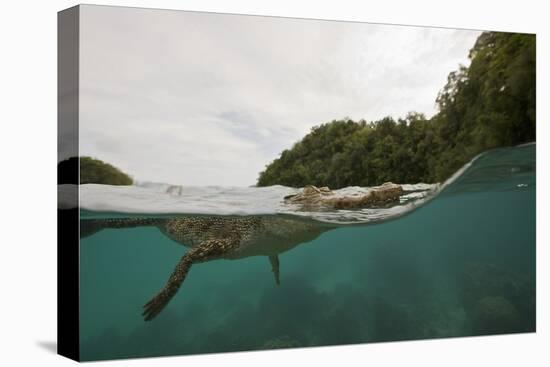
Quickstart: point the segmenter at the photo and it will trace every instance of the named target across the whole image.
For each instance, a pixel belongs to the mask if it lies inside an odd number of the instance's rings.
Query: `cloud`
[[[137,179],[194,185],[253,185],[264,166],[297,141],[315,125],[343,117],[372,120],[389,115],[400,118],[413,109],[431,116],[435,111],[434,99],[445,82],[448,73],[467,61],[467,54],[480,32],[471,31],[324,21],[95,6],[83,6],[81,17],[80,124],[81,154],[92,155],[125,169]]]

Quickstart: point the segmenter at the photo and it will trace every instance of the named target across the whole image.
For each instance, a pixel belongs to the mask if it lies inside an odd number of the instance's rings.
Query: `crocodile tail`
[[[86,238],[104,229],[117,229],[132,228],[148,226],[158,226],[165,220],[162,218],[107,218],[103,219],[80,219],[80,238]]]

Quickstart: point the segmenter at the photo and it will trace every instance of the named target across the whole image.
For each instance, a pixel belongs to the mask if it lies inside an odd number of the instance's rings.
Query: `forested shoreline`
[[[535,141],[536,99],[536,46],[535,35],[495,32],[484,32],[479,36],[469,54],[470,62],[469,68],[463,66],[449,74],[447,82],[437,96],[438,113],[428,120],[423,114],[411,112],[403,118],[395,119],[388,117],[373,122],[355,121],[348,119],[336,120],[313,127],[310,132],[290,149],[285,150],[259,174],[257,186],[268,186],[277,184],[295,187],[311,185],[339,188],[349,186],[373,186],[388,181],[403,183],[425,182],[430,183],[443,181],[477,154],[488,149]]]
[[[91,184],[120,185],[133,185],[133,180],[130,176],[114,166],[101,160],[86,156],[79,157],[72,157],[58,163],[58,184],[77,184],[76,177],[71,173],[78,173],[80,184]]]
[[[118,168],[110,164],[91,157],[84,156],[80,158],[80,183],[83,184],[93,183],[97,184],[116,185],[133,185],[133,179],[127,174],[123,172]]]

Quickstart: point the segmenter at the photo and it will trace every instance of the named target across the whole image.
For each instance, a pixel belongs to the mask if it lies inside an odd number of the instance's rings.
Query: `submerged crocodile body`
[[[324,232],[336,227],[307,221],[276,216],[254,216],[232,217],[202,216],[159,218],[131,218],[85,219],[81,220],[80,238],[89,236],[103,229],[114,228],[129,228],[147,226],[157,227],[164,235],[190,249],[180,260],[163,288],[148,302],[144,306],[143,316],[146,321],[151,320],[159,314],[177,292],[193,264],[220,259],[237,259],[253,256],[265,256],[269,257],[276,283],[279,284],[279,262],[278,255],[302,243],[312,241]]]

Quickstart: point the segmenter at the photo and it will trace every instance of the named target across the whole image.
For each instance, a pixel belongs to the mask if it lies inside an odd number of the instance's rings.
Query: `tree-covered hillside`
[[[75,184],[78,177],[78,171],[80,174],[80,184],[86,184],[91,183],[113,185],[132,185],[133,181],[131,177],[117,168],[100,160],[84,156],[79,159],[76,157],[72,157],[66,160],[59,162],[58,167],[58,184],[66,184],[68,183]],[[80,160],[80,166],[77,164]]]
[[[374,122],[354,121],[347,119],[325,123],[315,127],[289,150],[285,150],[259,174],[258,186],[281,185],[300,187],[310,184],[337,188],[354,185],[367,186],[378,185],[386,181],[406,183],[443,181],[477,154],[491,148],[514,145],[535,140],[535,92],[535,35],[494,32],[484,32],[477,40],[469,55],[471,62],[469,67],[463,67],[449,74],[447,83],[437,97],[438,113],[428,120],[421,114],[411,112],[406,117],[395,120],[389,117]]]
[[[133,181],[131,177],[117,168],[100,160],[89,157],[80,157],[80,183],[83,184],[92,183],[114,185],[132,185]]]

